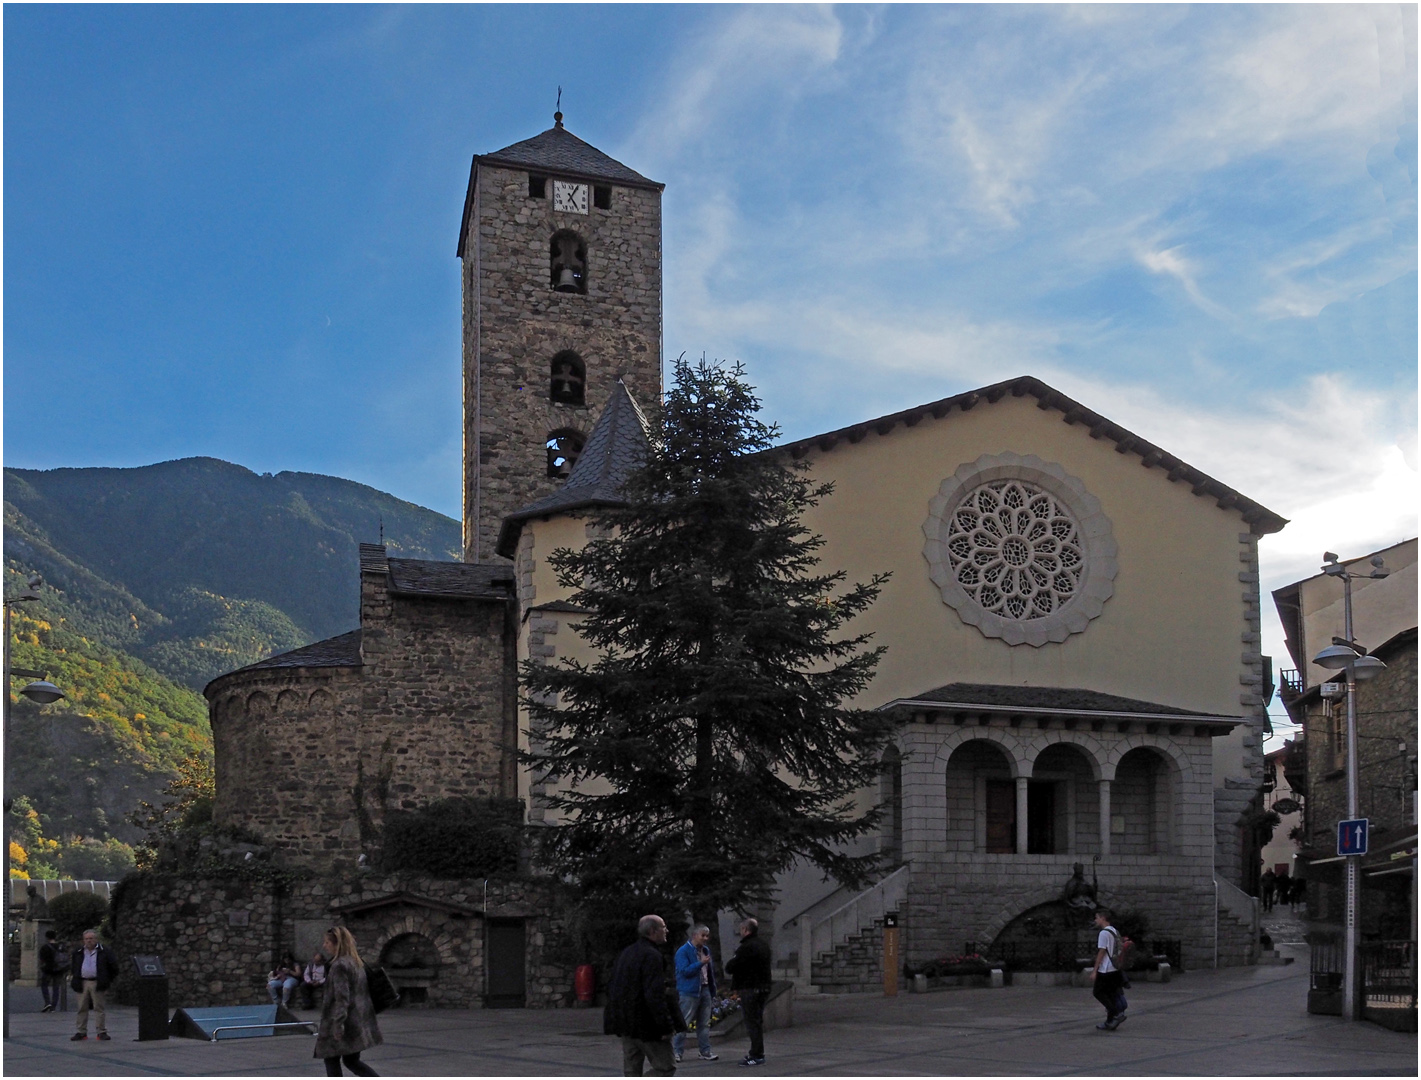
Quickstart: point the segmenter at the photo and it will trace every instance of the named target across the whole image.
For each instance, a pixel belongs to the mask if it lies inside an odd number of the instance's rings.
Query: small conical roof
[[[512,558],[523,522],[532,518],[568,512],[575,509],[622,503],[621,489],[626,478],[644,463],[649,444],[649,423],[620,378],[607,404],[596,423],[563,486],[554,492],[504,517],[497,546],[498,554]]]

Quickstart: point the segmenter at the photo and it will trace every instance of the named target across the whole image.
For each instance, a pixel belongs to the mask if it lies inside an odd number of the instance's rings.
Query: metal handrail
[[[307,1033],[315,1037],[318,1033],[310,1029],[313,1022],[284,1022],[282,1023],[266,1023],[239,1025],[224,1025],[213,1029],[213,1032],[209,1039],[210,1042],[218,1041],[217,1033],[223,1031],[238,1030],[298,1027],[307,1028]]]

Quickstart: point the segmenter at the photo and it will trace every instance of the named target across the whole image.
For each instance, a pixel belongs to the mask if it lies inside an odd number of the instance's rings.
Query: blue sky
[[[1417,143],[1415,7],[595,7],[117,7],[4,7],[4,451],[9,466],[130,465],[206,453],[262,471],[307,470],[347,476],[457,516],[460,460],[458,225],[470,159],[546,129],[560,84],[569,129],[666,187],[666,352],[742,359],[787,436],[803,436],[1020,373],[1036,374],[1295,521],[1263,546],[1265,589],[1314,572],[1323,548],[1356,554],[1416,534]]]

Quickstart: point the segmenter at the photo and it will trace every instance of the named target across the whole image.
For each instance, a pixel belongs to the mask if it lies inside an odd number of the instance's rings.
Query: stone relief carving
[[[944,602],[986,637],[1038,647],[1084,631],[1113,593],[1117,550],[1110,521],[1082,483],[1058,465],[1011,452],[984,456],[960,467],[942,483],[923,526],[930,577],[939,588]]]

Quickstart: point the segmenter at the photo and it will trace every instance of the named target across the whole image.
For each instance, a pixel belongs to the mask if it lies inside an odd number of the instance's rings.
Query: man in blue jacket
[[[690,931],[687,942],[682,945],[675,955],[675,968],[680,1007],[687,1025],[694,1023],[701,1060],[717,1061],[719,1056],[711,1051],[709,1029],[716,984],[708,942],[710,931],[705,925],[696,925]],[[675,1062],[681,1062],[687,1033],[680,1031],[673,1036],[672,1042]]]

